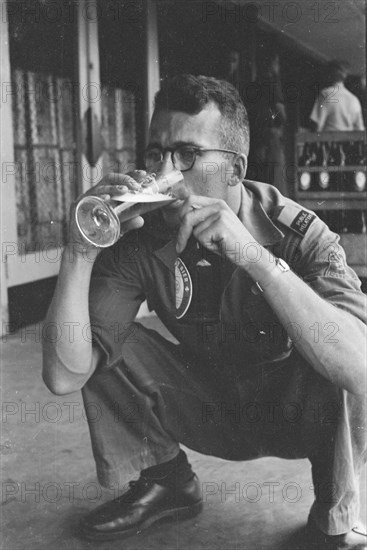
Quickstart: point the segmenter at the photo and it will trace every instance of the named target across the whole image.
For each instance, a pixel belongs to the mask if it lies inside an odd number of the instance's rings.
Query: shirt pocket
[[[265,299],[262,293],[258,291],[253,280],[248,276],[236,275],[226,289],[223,297],[222,308],[222,321],[225,331],[227,326],[236,326],[237,346],[231,352],[238,358],[242,356],[249,362],[254,364],[273,361],[278,359],[292,348],[292,344],[287,332],[270,306]]]

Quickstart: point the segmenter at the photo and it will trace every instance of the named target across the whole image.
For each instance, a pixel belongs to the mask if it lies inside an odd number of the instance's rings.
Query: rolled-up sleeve
[[[112,368],[121,358],[123,343],[134,338],[134,320],[141,304],[145,298],[139,267],[139,248],[131,237],[102,252],[97,260],[92,274],[89,297],[89,307],[93,344],[98,346],[103,353],[102,367]]]

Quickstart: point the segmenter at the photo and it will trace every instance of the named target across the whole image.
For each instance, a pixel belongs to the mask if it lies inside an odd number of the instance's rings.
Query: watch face
[[[280,258],[278,258],[276,262],[279,269],[284,272],[289,271],[290,269],[289,265],[282,259]]]

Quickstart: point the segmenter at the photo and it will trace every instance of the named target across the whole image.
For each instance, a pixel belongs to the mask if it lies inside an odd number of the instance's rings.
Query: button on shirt
[[[145,227],[129,233],[115,245],[100,254],[94,267],[90,289],[90,314],[94,341],[104,353],[100,368],[111,368],[123,359],[123,348],[132,339],[138,339],[134,320],[142,301],[147,300],[149,308],[155,311],[163,323],[189,354],[206,363],[215,365],[230,364],[240,369],[278,361],[291,353],[292,342],[263,295],[256,292],[255,281],[242,269],[233,264],[222,293],[219,323],[206,323],[186,324],[184,318],[177,320],[175,313],[175,233],[165,226],[159,213],[155,212],[147,217]],[[347,265],[344,251],[339,244],[339,236],[329,230],[323,222],[307,210],[279,193],[272,185],[244,180],[241,205],[238,215],[255,240],[241,251],[239,243],[235,244],[232,252],[234,260],[237,253],[254,262],[264,251],[259,245],[263,246],[270,259],[274,256],[283,258],[298,275],[321,297],[366,322],[366,297],[360,290],[360,281],[352,269]],[[310,223],[296,224],[300,219]]]

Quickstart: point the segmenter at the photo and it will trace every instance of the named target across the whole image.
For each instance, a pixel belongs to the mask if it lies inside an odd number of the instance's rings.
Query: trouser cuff
[[[359,505],[356,503],[342,510],[335,508],[331,509],[326,507],[325,504],[315,501],[310,510],[310,517],[315,526],[327,535],[340,535],[346,533],[351,530],[358,520],[359,518]]]

